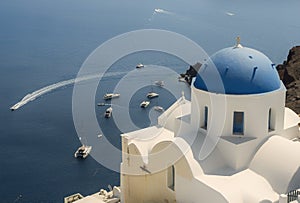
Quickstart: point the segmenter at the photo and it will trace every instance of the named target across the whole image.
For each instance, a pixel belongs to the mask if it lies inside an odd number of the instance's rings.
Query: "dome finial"
[[[237,35],[236,40],[236,44],[234,48],[243,48],[243,47],[240,43],[241,40],[239,35],[238,37]]]
[[[238,45],[239,43],[240,45],[240,36],[237,36],[236,40]]]

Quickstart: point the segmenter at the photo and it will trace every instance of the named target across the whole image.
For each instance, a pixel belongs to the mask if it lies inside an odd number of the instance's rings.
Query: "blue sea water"
[[[107,1],[101,0],[1,0],[0,5],[0,145],[2,157],[0,164],[0,186],[1,202],[62,202],[64,196],[78,192],[85,195],[96,192],[101,188],[106,188],[108,184],[119,185],[119,174],[97,163],[91,156],[84,160],[78,160],[73,157],[73,153],[80,145],[74,126],[72,116],[72,85],[47,94],[29,103],[13,113],[9,108],[27,94],[45,86],[75,77],[83,62],[94,49],[114,36],[134,30],[151,28],[168,30],[182,34],[196,42],[211,54],[225,47],[232,46],[237,35],[241,36],[243,45],[263,51],[275,64],[282,63],[291,47],[300,44],[300,15],[298,11],[300,4],[299,0],[292,0],[288,2],[274,0],[257,1],[191,0],[186,1],[178,0],[154,1],[126,0],[122,1],[112,0]],[[182,73],[189,65],[176,58],[161,53],[145,52],[123,58],[114,65],[120,72],[127,71],[142,59],[145,63],[169,67]],[[99,122],[103,125],[109,141],[120,149],[120,132],[111,120],[102,120],[103,107],[95,107]],[[149,90],[150,86],[136,93],[131,104],[132,110],[131,117],[138,127],[145,127],[151,123],[139,108],[135,108],[139,103],[139,98]],[[100,101],[104,91],[112,90],[121,76],[107,77],[102,83],[106,89],[98,89],[96,98]],[[176,99],[167,92],[159,101],[162,106],[167,107]],[[154,14],[154,8],[161,8],[168,12]],[[109,157],[109,153],[102,156]]]

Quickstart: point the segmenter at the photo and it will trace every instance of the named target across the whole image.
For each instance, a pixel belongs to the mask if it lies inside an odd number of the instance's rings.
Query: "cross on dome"
[[[239,35],[238,37],[237,35],[236,40],[236,44],[234,48],[243,48],[243,47],[240,43],[241,40]]]

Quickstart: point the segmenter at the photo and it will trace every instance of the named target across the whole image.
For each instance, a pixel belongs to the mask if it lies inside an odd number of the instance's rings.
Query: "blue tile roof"
[[[255,94],[273,91],[280,88],[280,79],[275,66],[267,56],[256,50],[245,47],[240,48],[238,47],[229,47],[221,50],[215,53],[207,62],[203,64],[199,71],[193,86],[199,89],[211,92],[229,94]]]

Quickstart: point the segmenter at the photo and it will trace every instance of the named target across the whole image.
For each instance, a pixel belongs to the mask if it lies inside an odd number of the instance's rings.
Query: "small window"
[[[239,135],[243,135],[244,133],[244,112],[234,112],[233,123],[233,134]]]
[[[204,111],[204,121],[203,128],[206,129],[207,129],[208,119],[208,108],[209,107],[205,106]]]
[[[175,168],[173,165],[167,169],[167,184],[168,188],[169,188],[174,191],[175,189]]]
[[[275,129],[274,126],[274,122],[273,113],[270,107],[268,114],[268,129],[269,131],[273,131]]]

